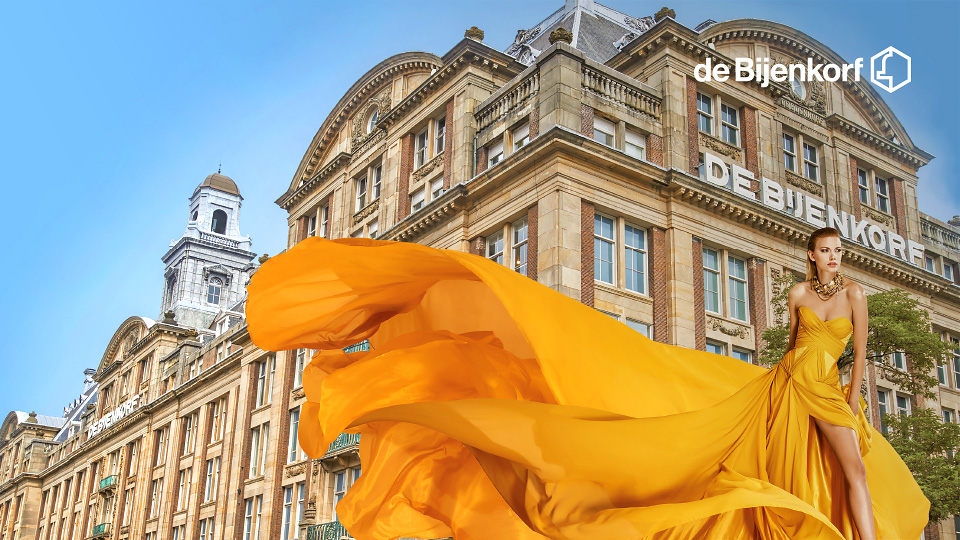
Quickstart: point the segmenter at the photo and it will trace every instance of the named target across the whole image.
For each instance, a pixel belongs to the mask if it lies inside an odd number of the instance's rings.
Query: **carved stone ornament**
[[[638,18],[628,16],[624,16],[624,24],[640,33],[642,33],[653,27],[656,23],[653,17],[649,16]]]
[[[562,41],[568,44],[572,44],[573,36],[572,32],[569,31],[562,27],[558,27],[557,29],[552,32],[549,37],[549,41],[551,45],[552,45],[558,41]]]
[[[710,316],[708,322],[709,328],[719,331],[724,334],[737,337],[744,339],[749,336],[749,327],[744,325],[734,324],[732,328],[728,326],[729,323],[718,318]]]
[[[786,171],[786,179],[787,183],[795,187],[801,188],[818,196],[823,197],[823,187],[819,184],[790,171]]]
[[[667,17],[671,18],[676,19],[676,14],[674,10],[667,7],[663,7],[655,13],[654,18],[655,22],[658,22],[663,19]]]
[[[474,39],[481,42],[484,38],[484,32],[476,26],[472,26],[464,32],[464,37]]]
[[[203,268],[203,281],[204,283],[208,282],[211,276],[216,276],[221,277],[224,281],[224,287],[229,287],[232,276],[231,270],[219,264],[212,266]]]
[[[805,96],[802,98],[792,91],[788,93],[789,98],[796,103],[822,115],[826,115],[826,99],[824,83],[819,81],[804,81],[802,83],[805,89]],[[788,66],[791,64],[803,64],[805,63],[776,53],[771,55],[771,65],[781,65]]]
[[[368,134],[366,130],[366,122],[374,108],[377,108],[378,117],[381,118],[391,109],[391,95],[389,89],[382,92],[380,95],[370,98],[353,120],[353,127],[351,141],[351,147],[355,149],[362,145],[367,138],[374,136],[377,132],[382,130],[374,129]]]
[[[289,478],[302,474],[306,471],[307,462],[300,462],[286,467],[285,474],[286,477]]]
[[[528,30],[518,30],[513,43],[507,50],[506,53],[512,55],[516,54],[520,49],[522,45],[536,38],[542,30],[540,25]]]
[[[413,172],[411,179],[413,182],[417,182],[421,180],[425,177],[439,165],[443,164],[443,154],[439,154],[429,161]]]
[[[729,156],[735,160],[741,160],[741,149],[714,137],[701,133],[700,136],[705,146],[725,156]]]
[[[291,396],[295,399],[300,399],[305,397],[305,391],[303,387],[299,387],[299,388],[294,389],[291,394]]]
[[[359,223],[374,212],[379,209],[380,198],[370,202],[370,203],[358,212],[353,216],[353,224],[355,225]]]
[[[861,209],[862,213],[867,217],[884,225],[888,227],[893,227],[891,217],[869,206],[863,205],[862,204]]]

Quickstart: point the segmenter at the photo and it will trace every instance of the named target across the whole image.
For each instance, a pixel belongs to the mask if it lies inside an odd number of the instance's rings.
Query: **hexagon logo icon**
[[[871,82],[890,93],[892,93],[905,85],[911,81],[911,57],[900,51],[894,47],[891,46],[871,57]],[[894,82],[895,77],[894,73],[900,74],[901,70],[897,64],[905,61],[905,77],[898,83]]]

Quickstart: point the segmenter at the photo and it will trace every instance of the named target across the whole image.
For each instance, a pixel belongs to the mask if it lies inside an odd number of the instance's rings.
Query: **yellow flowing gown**
[[[846,317],[823,322],[810,309],[801,309],[796,345],[774,369],[766,369],[727,357],[654,342],[615,320],[484,257],[414,244],[362,239],[308,239],[262,265],[251,281],[246,309],[249,332],[255,344],[265,350],[319,349],[305,369],[299,440],[308,455],[319,458],[341,432],[359,433],[363,474],[337,506],[338,518],[357,540],[453,537],[457,540],[782,539],[856,539],[843,473],[813,418],[857,430],[880,540],[917,540],[927,521],[929,504],[902,460],[862,414],[852,414],[839,383],[836,361],[853,331]],[[368,339],[370,350],[346,353],[340,349]]]

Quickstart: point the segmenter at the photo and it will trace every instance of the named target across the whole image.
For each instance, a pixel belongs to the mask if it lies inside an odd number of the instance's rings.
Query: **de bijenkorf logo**
[[[891,46],[871,57],[871,82],[891,93],[902,87],[911,81],[911,57]]]

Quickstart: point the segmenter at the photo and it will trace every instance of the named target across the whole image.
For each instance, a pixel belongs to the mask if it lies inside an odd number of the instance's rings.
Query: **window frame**
[[[821,161],[819,145],[815,144],[811,144],[806,141],[802,141],[804,171],[803,172],[803,177],[817,183],[821,183],[820,179],[821,175],[820,173]],[[812,152],[813,159],[808,158],[808,149]]]
[[[647,161],[646,152],[647,136],[640,132],[630,128],[631,127],[626,127],[624,133],[624,153],[642,161]],[[631,151],[631,147],[638,149],[635,151]],[[632,137],[636,140],[631,140]]]
[[[782,132],[782,139],[783,165],[785,169],[796,174],[798,173],[797,162],[798,164],[797,147],[797,136],[792,133]],[[787,150],[786,145],[787,139],[789,138],[792,148]],[[792,167],[788,162],[792,163]]]
[[[715,120],[715,116],[713,104],[713,96],[703,93],[698,90],[696,98],[697,122],[697,130],[710,136],[714,136],[713,131],[713,124]],[[702,104],[707,104],[706,110],[702,108]]]
[[[503,230],[500,230],[495,233],[486,237],[485,242],[485,257],[499,264],[504,264],[504,258],[505,236]],[[490,251],[492,246],[495,251]]]
[[[446,132],[446,114],[444,114],[434,120],[434,156],[441,155],[444,151]]]
[[[421,186],[420,188],[411,193],[411,213],[414,213],[422,209],[426,205],[425,194],[425,186]]]
[[[492,167],[503,161],[504,157],[504,149],[503,136],[497,138],[488,145],[487,150],[487,154],[488,168]]]
[[[414,137],[414,170],[418,169],[428,161],[427,152],[430,140],[429,135],[429,125],[422,128]]]
[[[648,287],[648,263],[649,250],[647,236],[647,230],[630,222],[624,222],[623,246],[624,252],[624,289],[643,295],[647,295]],[[631,261],[630,253],[639,254],[640,263],[637,265],[640,269],[628,267],[628,262]],[[633,246],[629,245],[630,231],[639,233],[640,242],[638,246]],[[629,282],[630,273],[639,274],[639,276],[637,288],[631,288]],[[636,254],[633,259],[637,258]]]
[[[740,143],[741,139],[740,135],[739,108],[728,105],[721,102],[720,111],[720,139],[733,146],[740,147]],[[732,111],[732,123],[725,119],[725,114],[729,114],[727,110]],[[727,138],[727,134],[732,133],[733,142]]]
[[[618,253],[617,244],[617,220],[615,217],[595,211],[594,216],[594,280],[612,286],[616,286],[618,279],[618,264],[617,257]],[[610,261],[606,261],[601,254],[601,248],[605,245],[609,245],[610,257]],[[611,237],[607,237],[603,236],[603,232],[604,220],[609,220]],[[610,281],[603,280],[603,268],[604,264],[609,265],[610,275]]]
[[[875,191],[876,209],[887,214],[891,213],[890,198],[890,186],[889,179],[886,179],[878,175],[874,174],[874,183]],[[883,184],[883,193],[880,188]]]
[[[518,150],[529,143],[530,138],[529,134],[530,128],[530,123],[528,119],[511,130],[512,148],[514,152]]]
[[[616,140],[617,124],[611,120],[595,114],[593,122],[593,132],[592,139],[599,143],[612,148],[616,148]],[[609,132],[605,129],[600,128],[609,128]],[[597,133],[605,135],[602,137]]]

